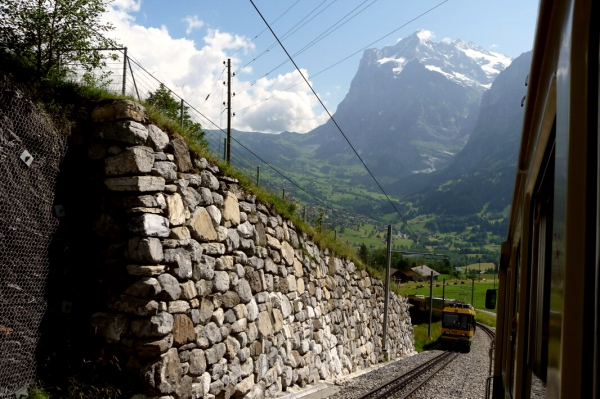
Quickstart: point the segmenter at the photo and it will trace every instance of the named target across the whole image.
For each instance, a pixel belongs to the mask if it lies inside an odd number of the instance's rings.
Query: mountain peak
[[[481,89],[488,89],[496,76],[513,62],[511,58],[502,54],[486,50],[476,44],[458,39],[451,40],[446,38],[438,42],[432,40],[435,36],[433,32],[421,29],[400,40],[394,45],[376,51],[375,59],[370,58],[382,68],[392,68],[393,73],[400,74],[407,63],[415,59],[430,71],[438,73],[450,80],[462,86],[477,87]]]

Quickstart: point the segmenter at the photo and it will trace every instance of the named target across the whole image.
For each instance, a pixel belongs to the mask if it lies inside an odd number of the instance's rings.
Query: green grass
[[[30,390],[28,395],[26,399],[50,399],[51,395],[42,388],[40,387],[35,387]]]
[[[472,281],[464,279],[460,280],[446,280],[445,298],[461,300],[471,304],[471,297]],[[474,288],[474,301],[473,306],[477,309],[485,309],[485,297],[487,289],[494,289],[494,281],[487,279],[484,281],[475,281]],[[420,295],[429,296],[430,289],[428,282],[413,282],[402,284],[399,288],[401,295]],[[434,297],[442,297],[442,281],[438,281],[434,283],[433,293]],[[421,284],[425,286],[421,288],[416,287]],[[495,313],[495,309],[488,311]],[[496,280],[496,289],[499,283]]]
[[[423,351],[436,342],[441,334],[441,321],[437,321],[439,322],[432,323],[431,330],[431,339],[428,333],[428,323],[413,325],[414,335],[414,341],[415,349],[418,353]]]
[[[490,315],[482,312],[476,312],[476,321],[487,325],[492,327],[496,327],[496,317]]]

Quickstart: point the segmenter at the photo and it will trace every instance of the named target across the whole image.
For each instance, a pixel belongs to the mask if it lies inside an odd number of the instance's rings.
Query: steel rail
[[[406,387],[414,378],[434,368],[438,364],[452,357],[451,361],[459,355],[457,354],[445,352],[433,358],[399,376],[394,378],[387,382],[373,389],[358,398],[361,399],[380,399],[387,398],[394,392]]]
[[[405,399],[409,398],[415,394],[418,390],[426,384],[442,370],[449,364],[456,359],[459,355],[458,353],[453,353],[448,360],[433,373],[423,381],[420,384],[405,395],[401,397],[401,399]]]

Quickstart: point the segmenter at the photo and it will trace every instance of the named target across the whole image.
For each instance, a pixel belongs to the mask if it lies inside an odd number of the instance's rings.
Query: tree
[[[78,63],[88,72],[103,66],[108,55],[98,50],[100,48],[114,47],[114,42],[103,37],[103,33],[113,30],[112,24],[102,24],[100,18],[105,11],[109,0],[0,0],[0,46],[13,51],[26,63],[34,68],[38,79],[61,73],[59,64]]]
[[[360,247],[358,253],[359,258],[366,264],[368,263],[369,251],[365,244],[364,243],[360,245]]]
[[[161,83],[158,89],[154,92],[150,92],[146,102],[153,106],[163,113],[167,117],[174,120],[179,121],[181,117],[181,103],[174,99],[170,91]],[[204,133],[200,123],[193,121],[189,113],[189,107],[184,105],[183,110],[183,128],[189,132],[194,140],[196,140],[201,145],[206,146],[207,144],[204,138]]]

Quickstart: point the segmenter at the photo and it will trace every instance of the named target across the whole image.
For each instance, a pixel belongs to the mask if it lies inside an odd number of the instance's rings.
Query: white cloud
[[[489,47],[492,49],[496,48],[499,46],[497,44],[493,44]]]
[[[237,113],[232,123],[235,129],[276,133],[283,131],[307,132],[326,121],[326,115],[319,109],[317,100],[297,72],[292,72],[258,80],[253,86],[246,90],[240,90],[254,79],[251,66],[239,70],[244,64],[242,51],[234,56],[227,55],[247,44],[250,38],[210,28],[200,42],[185,38],[174,38],[166,26],[148,27],[137,22],[133,13],[141,10],[141,1],[127,0],[116,0],[105,17],[106,21],[114,24],[115,29],[110,36],[128,48],[128,53],[158,79],[193,106],[219,125],[224,87],[221,81],[225,80],[223,61],[231,58],[232,70],[237,71],[233,84],[234,91],[240,91],[232,100],[232,110]],[[136,78],[141,97],[146,96],[148,92],[155,90],[158,84],[148,75],[141,75]],[[254,43],[248,43],[243,50],[248,53],[255,51]],[[195,23],[203,23],[194,15],[188,22],[188,28]],[[205,120],[200,120],[203,126],[211,129],[216,127]],[[205,103],[205,98],[210,93],[210,98]]]
[[[182,19],[182,21],[187,23],[186,34],[189,34],[188,35],[195,29],[201,28],[204,24],[203,20],[199,20],[197,15],[189,16],[189,15]]]
[[[447,44],[451,44],[452,43],[452,39],[451,39],[447,37],[446,37],[442,39],[442,42]]]

